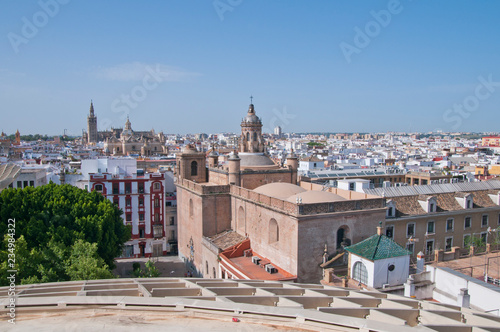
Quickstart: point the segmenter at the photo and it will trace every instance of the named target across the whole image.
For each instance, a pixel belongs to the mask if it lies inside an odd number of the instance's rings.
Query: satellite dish
[[[392,264],[388,266],[388,270],[392,272],[395,268],[395,266],[396,265]]]

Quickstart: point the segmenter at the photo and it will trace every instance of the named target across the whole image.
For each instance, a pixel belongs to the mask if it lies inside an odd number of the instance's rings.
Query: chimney
[[[383,231],[382,222],[381,220],[379,223],[379,226],[377,228],[377,235],[383,235]]]

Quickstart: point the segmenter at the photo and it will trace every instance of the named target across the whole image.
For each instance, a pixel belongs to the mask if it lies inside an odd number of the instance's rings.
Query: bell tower
[[[94,111],[93,102],[91,101],[90,109],[89,114],[87,119],[87,123],[88,143],[95,143],[98,141],[97,128],[97,117],[95,116]]]
[[[253,97],[251,95],[251,103],[249,106],[246,117],[242,119],[241,126],[241,134],[240,141],[239,152],[248,153],[263,153],[265,149],[264,142],[262,138],[262,122],[260,118],[256,116],[254,106],[252,102]]]

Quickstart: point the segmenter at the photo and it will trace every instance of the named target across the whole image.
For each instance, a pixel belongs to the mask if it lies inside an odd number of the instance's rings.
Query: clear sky
[[[100,127],[122,127],[128,113],[134,130],[162,130],[166,133],[237,132],[252,95],[257,115],[262,116],[265,132],[280,124],[285,132],[329,131],[334,132],[429,131],[499,131],[500,118],[500,1],[430,1],[418,0],[364,1],[220,0],[136,1],[46,0],[34,1],[2,0],[0,15],[0,129],[11,135],[18,127],[21,133],[62,134],[65,128],[69,134],[79,135],[84,127],[92,98]]]

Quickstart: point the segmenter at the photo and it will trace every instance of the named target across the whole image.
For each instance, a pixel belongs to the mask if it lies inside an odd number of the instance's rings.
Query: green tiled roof
[[[374,235],[360,242],[345,248],[345,250],[351,253],[373,261],[383,259],[400,256],[411,255],[411,252],[401,246],[395,242],[391,239],[384,235]]]

